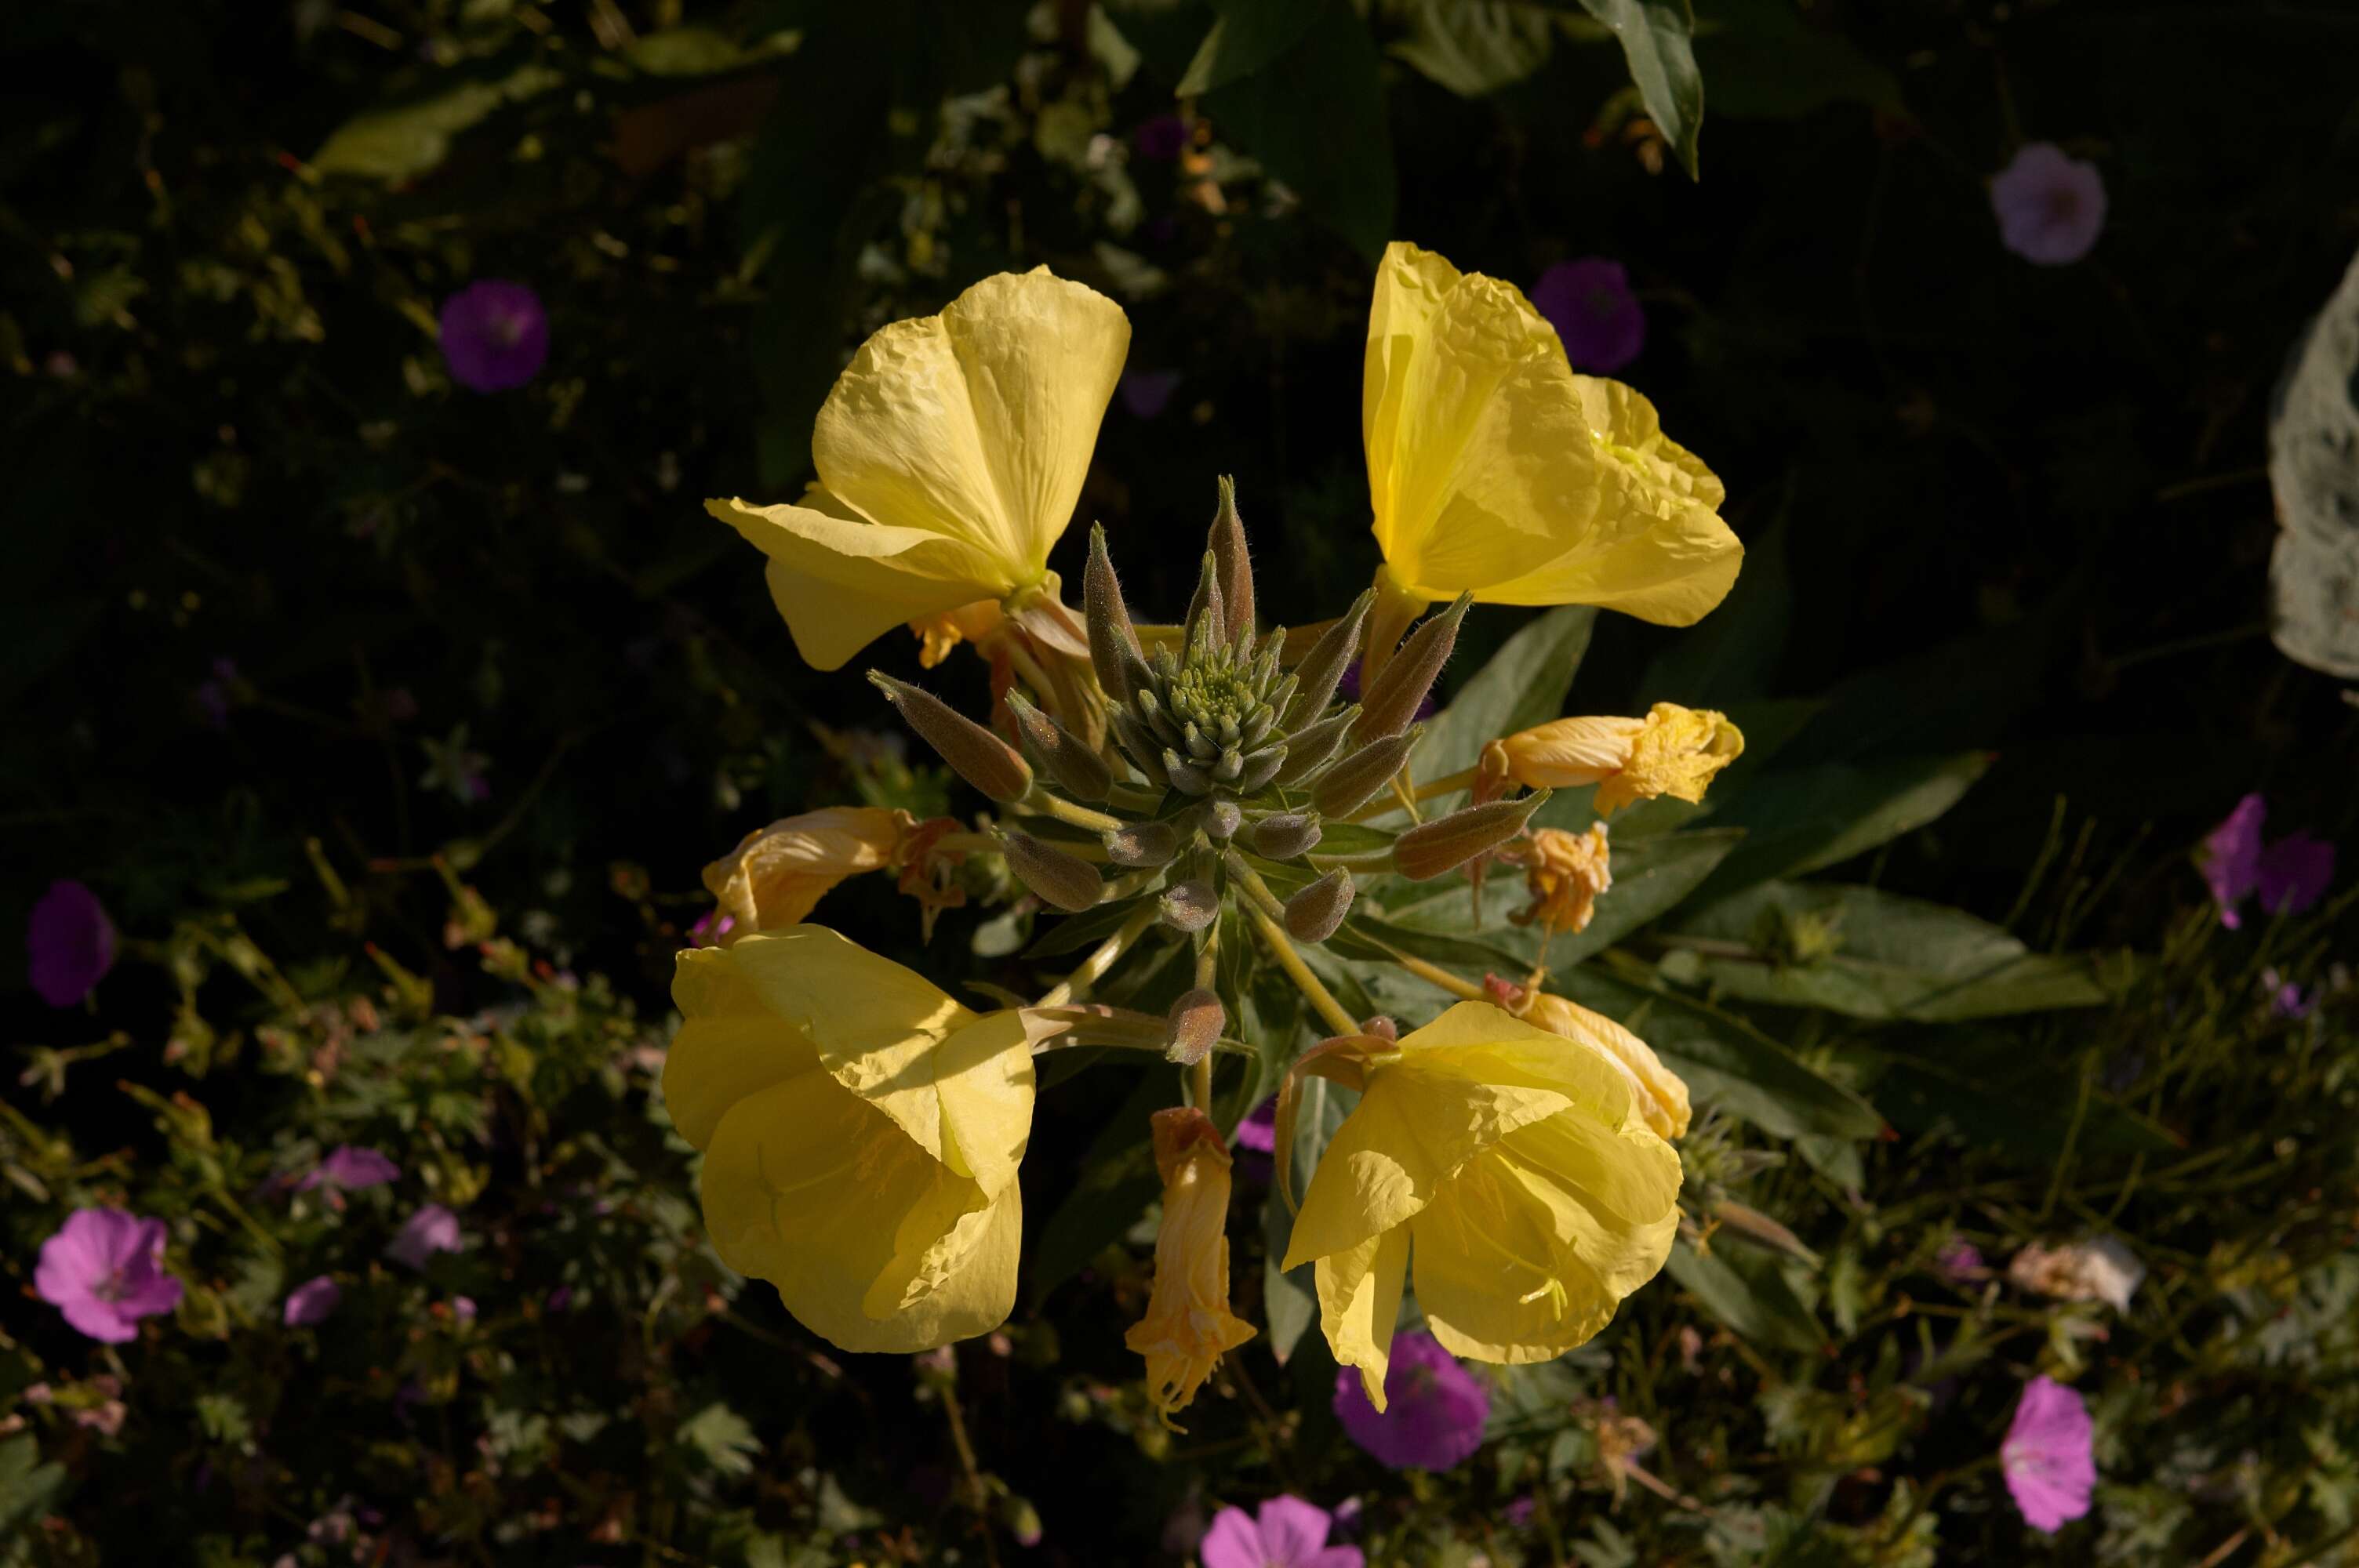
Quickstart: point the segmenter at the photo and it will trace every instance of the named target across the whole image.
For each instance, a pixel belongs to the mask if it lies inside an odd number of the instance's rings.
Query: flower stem
[[[1385,946],[1387,956],[1408,972],[1462,1000],[1489,1000],[1484,989],[1427,961]]]
[[[1150,902],[1133,914],[1114,934],[1107,938],[1057,986],[1038,999],[1035,1005],[1043,1008],[1063,1006],[1101,979],[1159,915],[1158,905]]]
[[[1125,826],[1122,819],[1065,800],[1044,790],[1036,788],[1021,804],[1025,809],[1081,827],[1099,832],[1110,831]]]
[[[1246,907],[1268,949],[1298,989],[1329,1026],[1340,1034],[1358,1034],[1359,1024],[1309,968],[1282,925],[1256,903]]]

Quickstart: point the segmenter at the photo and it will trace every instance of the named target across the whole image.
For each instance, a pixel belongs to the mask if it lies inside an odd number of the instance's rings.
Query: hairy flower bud
[[[992,731],[973,722],[923,689],[873,670],[868,676],[908,722],[964,780],[989,797],[1004,804],[1022,799],[1030,790],[1034,780],[1030,768],[1017,752]]]
[[[1111,791],[1113,774],[1098,753],[1065,730],[1055,719],[1035,708],[1019,691],[1009,691],[1006,702],[1026,741],[1033,748],[1060,788],[1073,798],[1093,802],[1104,801]]]
[[[1421,726],[1363,747],[1346,757],[1321,778],[1312,792],[1313,804],[1322,815],[1332,817],[1346,816],[1377,795],[1403,767],[1421,730]]]
[[[1546,791],[1517,799],[1472,806],[1408,829],[1397,839],[1393,848],[1394,869],[1410,881],[1428,881],[1444,874],[1520,834],[1533,812],[1549,797]]]
[[[1139,646],[1105,544],[1103,526],[1093,524],[1083,581],[1085,627],[1092,663],[1101,686],[1117,704],[1127,698],[1134,686],[1131,665],[1144,667]]]
[[[1228,633],[1216,556],[1209,547],[1201,557],[1199,582],[1190,600],[1183,623],[1190,648],[1226,642]]]
[[[1223,475],[1218,481],[1219,503],[1209,533],[1208,546],[1217,560],[1219,586],[1226,626],[1233,631],[1241,628],[1250,629],[1255,623],[1255,588],[1246,537],[1235,503],[1234,479]]]
[[[1021,831],[1004,829],[998,834],[1010,871],[1044,902],[1072,914],[1094,907],[1103,888],[1097,870],[1089,863]]]
[[[1353,903],[1356,889],[1349,872],[1337,869],[1300,891],[1286,902],[1284,925],[1288,933],[1298,940],[1312,944],[1325,941],[1340,927]]]
[[[1234,837],[1242,823],[1242,810],[1234,802],[1223,799],[1214,799],[1200,809],[1200,819],[1208,838],[1216,843],[1224,843]]]
[[[1148,726],[1127,710],[1117,708],[1109,713],[1110,727],[1124,754],[1156,786],[1166,786],[1170,782],[1161,762],[1162,746]]]
[[[1168,1059],[1184,1065],[1192,1065],[1212,1051],[1226,1026],[1227,1018],[1224,1007],[1216,991],[1198,987],[1184,993],[1174,1001],[1167,1013],[1168,1033],[1166,1050]]]
[[[1352,730],[1351,740],[1362,743],[1399,732],[1409,725],[1452,652],[1458,630],[1472,601],[1472,594],[1462,594],[1443,614],[1428,619],[1406,642],[1363,694],[1361,718]]]
[[[1165,925],[1182,933],[1191,933],[1206,928],[1219,914],[1219,898],[1212,883],[1201,880],[1190,880],[1174,884],[1162,893],[1158,901],[1160,918]]]
[[[1166,864],[1177,855],[1181,842],[1176,827],[1166,821],[1143,821],[1106,831],[1101,838],[1112,864],[1127,867],[1151,867]]]
[[[1321,841],[1322,828],[1316,814],[1292,813],[1267,816],[1254,825],[1249,840],[1256,853],[1268,860],[1288,860],[1307,853]]]
[[[1290,787],[1313,776],[1334,756],[1359,711],[1353,705],[1292,735],[1288,743],[1286,755],[1273,775],[1273,782],[1280,787]]]
[[[1294,673],[1299,683],[1296,695],[1284,720],[1288,728],[1299,728],[1320,718],[1332,700],[1341,678],[1358,649],[1364,626],[1375,597],[1373,589],[1363,593],[1343,617],[1336,622],[1296,666]]]

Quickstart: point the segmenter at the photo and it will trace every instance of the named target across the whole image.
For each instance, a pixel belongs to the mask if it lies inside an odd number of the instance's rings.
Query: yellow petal
[[[1712,777],[1741,756],[1745,743],[1740,730],[1715,710],[1694,710],[1667,702],[1654,705],[1632,739],[1630,752],[1622,768],[1600,784],[1595,805],[1604,814],[1636,801],[1668,795],[1691,803],[1701,802]]]
[[[663,1074],[664,1102],[679,1131],[695,1148],[706,1148],[724,1114],[742,1098],[798,1075],[820,1073],[819,1054],[810,1039],[769,1007],[739,969],[730,952],[716,947],[684,950],[677,956],[672,997],[685,1019],[667,1054]]]
[[[1022,1017],[1012,1010],[980,1018],[907,968],[869,952],[826,927],[804,925],[745,938],[729,949],[766,1004],[810,1036],[826,1070],[843,1087],[876,1105],[924,1152],[995,1194],[1011,1182],[1028,1139],[1034,1085]]]
[[[1573,374],[1556,333],[1513,287],[1478,275],[1462,275],[1441,257],[1397,243],[1380,265],[1364,363],[1364,428],[1375,532],[1389,576],[1407,597],[1442,601],[1469,589],[1483,602],[1522,604],[1596,603],[1663,623],[1690,624],[1723,598],[1741,562],[1742,547],[1716,514],[1722,487],[1700,461],[1663,436],[1650,403],[1619,384]]]
[[[1634,1108],[1654,1133],[1667,1140],[1684,1137],[1691,1122],[1690,1091],[1680,1076],[1664,1065],[1650,1045],[1619,1023],[1562,997],[1544,992],[1535,996],[1526,1016],[1528,1021],[1572,1041],[1582,1043],[1610,1057],[1627,1077]]]
[[[1013,1303],[1021,1201],[1014,1183],[995,1200],[920,1150],[891,1118],[821,1073],[773,1085],[738,1102],[722,1119],[707,1152],[701,1177],[702,1207],[716,1252],[738,1271],[772,1281],[797,1320],[846,1351],[917,1351],[986,1332],[1002,1323]]]
[[[832,392],[813,428],[813,460],[823,484],[857,512],[881,524],[917,529],[967,544],[1005,579],[992,599],[1038,580],[1077,503],[1099,428],[1126,354],[1130,328],[1119,306],[1082,285],[1053,277],[1044,266],[1026,275],[1001,274],[971,287],[938,316],[892,323],[865,342]]]
[[[747,835],[729,855],[705,867],[703,883],[737,924],[724,944],[752,932],[800,924],[825,892],[851,875],[888,866],[910,820],[906,813],[875,807],[829,807],[780,820]]]
[[[1338,1366],[1359,1368],[1363,1388],[1374,1408],[1380,1413],[1387,1408],[1385,1387],[1389,1363],[1389,1350],[1410,1257],[1409,1230],[1397,1226],[1343,1251],[1320,1258],[1313,1271],[1321,1314],[1321,1327]]]
[[[1557,719],[1505,738],[1500,743],[1507,763],[1507,774],[1528,788],[1570,788],[1593,784],[1625,768],[1644,720],[1613,717],[1574,717]]]

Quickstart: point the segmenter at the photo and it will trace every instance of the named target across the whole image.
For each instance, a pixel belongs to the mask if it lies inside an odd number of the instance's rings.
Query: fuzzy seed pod
[[[1052,779],[1064,793],[1080,801],[1101,802],[1111,793],[1112,773],[1100,756],[1064,730],[1053,718],[1034,707],[1020,692],[1010,691],[1005,700],[1022,735],[1041,760]]]
[[[1217,893],[1210,882],[1199,879],[1176,883],[1162,893],[1158,901],[1161,921],[1179,932],[1191,934],[1206,927],[1218,916],[1220,905]]]
[[[1179,853],[1180,837],[1171,823],[1165,821],[1147,821],[1130,824],[1103,833],[1102,839],[1111,863],[1126,867],[1142,868],[1166,864]]]
[[[1312,802],[1322,816],[1336,817],[1347,816],[1375,797],[1402,768],[1422,728],[1383,739],[1348,754],[1320,779],[1312,792]]]
[[[1103,888],[1098,871],[1093,865],[1026,833],[1004,829],[998,834],[1010,871],[1044,902],[1072,914],[1094,907]]]
[[[1034,775],[1020,755],[992,731],[970,720],[923,689],[872,670],[869,676],[907,721],[964,780],[992,799],[1005,804],[1022,799],[1032,788]]]
[[[1216,798],[1209,802],[1201,809],[1201,820],[1207,838],[1215,843],[1224,843],[1234,837],[1242,822],[1242,809],[1233,801]]]
[[[1174,1001],[1168,1012],[1167,1059],[1184,1065],[1192,1065],[1212,1051],[1227,1025],[1225,1008],[1215,991],[1199,987],[1184,993]]]
[[[1425,881],[1439,877],[1516,837],[1550,793],[1544,791],[1517,799],[1472,806],[1407,830],[1396,840],[1393,849],[1394,869],[1410,881]]]
[[[1322,827],[1317,816],[1305,812],[1267,816],[1255,824],[1249,837],[1253,850],[1265,859],[1287,861],[1307,853],[1321,841]]]
[[[1337,869],[1300,891],[1286,902],[1284,924],[1290,935],[1305,943],[1321,943],[1332,935],[1343,921],[1354,898],[1355,887],[1349,872]]]

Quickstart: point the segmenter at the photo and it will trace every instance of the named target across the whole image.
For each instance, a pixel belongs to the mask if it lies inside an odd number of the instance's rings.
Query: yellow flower
[[[1119,307],[1084,286],[1050,276],[1046,268],[990,277],[969,288],[939,315],[893,323],[868,339],[836,384],[815,421],[811,456],[819,478],[799,504],[756,505],[735,499],[705,503],[770,557],[766,581],[800,653],[815,667],[833,670],[886,631],[984,600],[1003,603],[1056,592],[1047,557],[1071,517],[1129,341],[1129,324]]]
[[[1526,855],[1527,887],[1533,903],[1510,917],[1522,924],[1537,922],[1550,933],[1583,931],[1593,918],[1595,900],[1612,886],[1607,826],[1599,822],[1581,835],[1549,827],[1534,830]]]
[[[1363,1095],[1318,1164],[1297,1217],[1284,1268],[1313,1260],[1323,1330],[1339,1365],[1358,1367],[1370,1401],[1383,1411],[1391,1335],[1405,1282],[1410,1276],[1432,1335],[1457,1357],[1506,1364],[1549,1360],[1587,1341],[1610,1321],[1620,1301],[1652,1279],[1666,1260],[1678,1223],[1679,1156],[1636,1115],[1626,1077],[1603,1052],[1535,1027],[1486,1002],[1462,1002],[1386,1050],[1372,1037],[1362,1040]]]
[[[1621,1069],[1632,1092],[1634,1108],[1655,1134],[1668,1140],[1684,1137],[1692,1119],[1690,1094],[1686,1083],[1667,1067],[1647,1043],[1616,1022],[1555,994],[1541,992],[1535,995],[1523,1013],[1524,1020],[1555,1033],[1599,1049]]]
[[[1481,798],[1495,798],[1510,781],[1533,789],[1600,785],[1594,806],[1601,814],[1665,795],[1691,803],[1701,802],[1712,779],[1743,753],[1744,735],[1723,714],[1660,701],[1644,718],[1587,717],[1560,719],[1487,743],[1481,756],[1475,794]]]
[[[796,1320],[844,1351],[916,1352],[992,1331],[1013,1305],[1022,1216],[1016,1171],[1027,1141],[1035,1091],[1028,1039],[1019,1012],[973,1013],[912,972],[820,927],[805,925],[679,955],[672,993],[685,1019],[669,1054],[662,1082],[666,1102],[679,1133],[704,1153],[700,1190],[707,1228],[723,1260],[744,1274],[770,1281]]]
[[[1422,606],[1471,591],[1478,602],[1520,605],[1593,604],[1669,625],[1690,625],[1724,598],[1740,568],[1743,547],[1717,514],[1724,487],[1700,460],[1662,434],[1653,405],[1622,383],[1573,373],[1558,335],[1514,287],[1480,275],[1463,275],[1441,256],[1399,242],[1388,246],[1377,276],[1365,349],[1363,425],[1376,539],[1386,561],[1378,575],[1381,601],[1368,645],[1385,651]]]
[[[1154,1281],[1147,1315],[1125,1335],[1127,1346],[1146,1357],[1150,1395],[1163,1422],[1190,1403],[1226,1352],[1250,1340],[1256,1330],[1228,1311],[1229,1250],[1224,1232],[1231,1189],[1231,1160],[1223,1139],[1203,1110],[1173,1107],[1152,1117],[1153,1151],[1164,1185],[1163,1211],[1157,1240]]]
[[[729,855],[705,867],[702,880],[733,924],[721,938],[723,946],[753,932],[801,924],[822,896],[850,876],[895,865],[915,820],[906,812],[873,807],[829,807],[780,820],[747,835]]]

